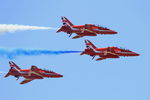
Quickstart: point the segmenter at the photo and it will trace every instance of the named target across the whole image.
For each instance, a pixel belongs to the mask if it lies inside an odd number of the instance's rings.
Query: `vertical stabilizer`
[[[66,25],[72,27],[74,25],[65,17],[61,17],[63,24],[64,25]]]

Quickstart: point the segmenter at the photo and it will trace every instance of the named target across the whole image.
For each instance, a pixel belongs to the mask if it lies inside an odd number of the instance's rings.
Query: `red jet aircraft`
[[[86,54],[92,56],[93,58],[91,59],[94,59],[95,56],[99,56],[101,58],[95,59],[98,60],[96,61],[105,59],[110,58],[119,58],[121,56],[138,56],[140,55],[136,53],[129,50],[116,47],[110,47],[102,48],[98,48],[94,45],[88,40],[85,40],[86,48],[80,55]]]
[[[76,33],[77,35],[72,38],[73,39],[79,38],[85,36],[97,36],[97,34],[116,34],[118,33],[114,31],[104,27],[97,26],[93,24],[78,25],[78,26],[73,25],[66,17],[62,17],[61,20],[62,18],[63,26],[56,32],[67,32],[65,33],[69,34],[69,38],[72,34],[72,33]]]
[[[63,77],[63,75],[61,75],[52,71],[46,70],[41,69],[33,65],[32,65],[30,69],[22,69],[18,67],[15,63],[11,61],[10,63],[9,61],[10,67],[11,67],[9,71],[5,76],[5,77],[9,77],[7,76],[11,75],[17,78],[18,81],[19,77],[23,77],[26,79],[24,80],[19,84],[24,84],[29,82],[35,79],[44,79],[45,77],[50,78],[56,78]]]

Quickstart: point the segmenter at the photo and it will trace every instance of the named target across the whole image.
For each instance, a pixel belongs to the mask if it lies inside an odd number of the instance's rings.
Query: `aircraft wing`
[[[76,35],[78,36],[75,36],[71,39],[75,39],[83,37],[84,36]],[[78,34],[78,33],[77,32],[77,34]]]
[[[85,25],[78,25],[74,26],[71,27],[75,28],[79,28],[77,29],[81,28],[85,28]]]
[[[34,79],[29,79],[27,78],[24,80],[19,84],[25,84],[32,81]]]

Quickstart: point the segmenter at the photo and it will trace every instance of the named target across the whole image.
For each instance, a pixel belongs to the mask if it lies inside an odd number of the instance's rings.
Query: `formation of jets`
[[[75,39],[80,38],[82,37],[87,36],[97,36],[99,34],[117,34],[117,32],[113,30],[107,29],[109,28],[97,26],[93,24],[77,25],[77,26],[72,24],[66,17],[61,17],[63,25],[58,31],[57,29],[57,33],[60,32],[64,32],[68,34],[69,34],[69,38],[73,33],[78,34],[71,39]],[[8,73],[4,76],[6,77],[11,76],[9,75],[16,77],[18,80],[20,76],[26,78],[19,84],[24,84],[36,79],[44,79],[45,77],[50,78],[59,78],[64,76],[62,75],[52,71],[42,69],[32,65],[30,69],[22,69],[13,62],[11,61],[9,62],[10,66],[10,69]],[[85,54],[94,57],[92,58],[93,60],[95,56],[99,56],[100,57],[96,59],[96,61],[101,60],[103,60],[109,58],[120,58],[122,56],[139,56],[139,54],[134,52],[130,50],[125,49],[112,46],[113,47],[98,48],[88,40],[85,40],[86,49],[79,55],[81,55]]]

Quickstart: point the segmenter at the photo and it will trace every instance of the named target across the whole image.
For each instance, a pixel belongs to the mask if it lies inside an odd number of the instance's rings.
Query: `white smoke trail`
[[[33,26],[25,25],[11,24],[0,24],[0,34],[7,32],[13,32],[18,31],[31,30],[48,30],[46,29],[51,30],[58,30],[58,28],[49,27],[45,27]]]

